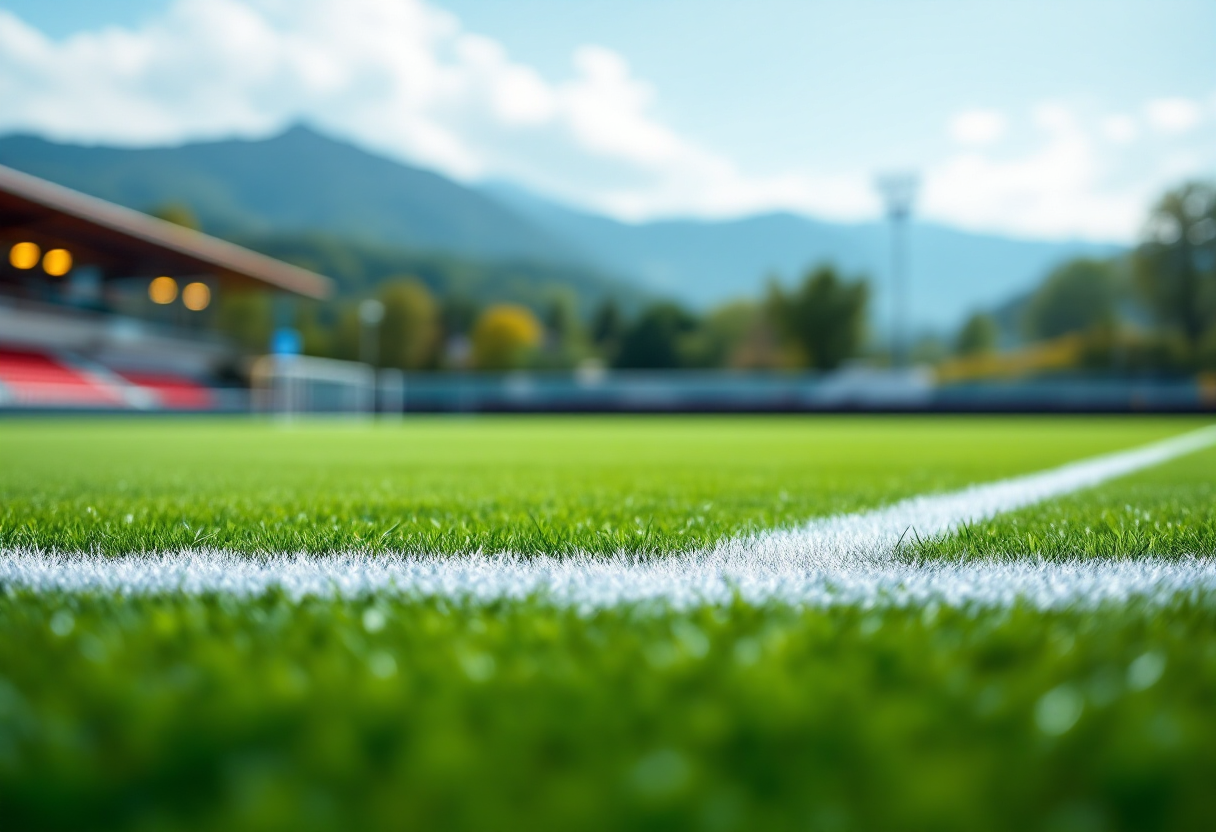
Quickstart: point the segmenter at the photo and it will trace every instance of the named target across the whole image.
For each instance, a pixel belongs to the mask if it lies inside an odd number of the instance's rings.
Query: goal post
[[[363,363],[298,355],[273,355],[260,356],[252,365],[250,377],[254,412],[273,413],[287,416],[299,414],[330,414],[371,415],[376,411],[377,375],[375,369]]]

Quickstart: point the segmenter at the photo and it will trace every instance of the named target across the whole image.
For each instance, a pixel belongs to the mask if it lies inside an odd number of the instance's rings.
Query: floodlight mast
[[[361,324],[360,343],[360,361],[374,367],[377,363],[378,357],[377,343],[380,325],[385,313],[385,305],[377,299],[365,299],[358,305],[358,316]]]
[[[907,248],[907,226],[918,189],[919,179],[916,174],[906,172],[882,175],[877,178],[876,187],[883,198],[891,229],[891,279],[892,303],[891,357],[893,366],[904,366],[907,358],[907,311],[908,307]]]

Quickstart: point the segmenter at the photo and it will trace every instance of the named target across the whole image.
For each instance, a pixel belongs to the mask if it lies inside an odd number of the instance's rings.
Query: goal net
[[[376,372],[371,366],[362,363],[296,355],[267,355],[255,360],[251,374],[254,411],[284,415],[303,414],[339,414],[370,415],[376,410]]]

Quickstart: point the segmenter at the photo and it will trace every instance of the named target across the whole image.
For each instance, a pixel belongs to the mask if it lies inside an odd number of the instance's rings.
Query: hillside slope
[[[148,210],[168,201],[188,202],[208,231],[219,234],[316,231],[414,249],[449,252],[476,258],[527,258],[566,262],[580,259],[572,249],[498,201],[433,172],[401,164],[298,126],[262,141],[228,140],[169,147],[133,149],[59,144],[31,136],[0,137],[0,163],[139,210]]]
[[[787,213],[774,213],[723,221],[677,220],[629,224],[567,208],[510,185],[496,183],[485,187],[491,194],[552,233],[569,240],[608,269],[631,276],[654,291],[672,295],[699,306],[755,293],[767,274],[788,281],[819,262],[832,262],[847,272],[865,274],[874,282],[877,315],[888,310],[889,232],[884,223],[834,224]],[[909,230],[911,317],[920,328],[953,329],[970,311],[989,308],[1032,289],[1055,264],[1075,256],[1107,256],[1123,250],[1118,245],[1026,240],[971,233],[928,223],[914,223]]]

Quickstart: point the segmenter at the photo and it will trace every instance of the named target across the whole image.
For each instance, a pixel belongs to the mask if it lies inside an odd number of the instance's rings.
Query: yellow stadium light
[[[164,276],[160,276],[151,281],[149,285],[148,292],[149,297],[155,304],[166,305],[172,303],[177,296],[178,292],[177,282],[172,277]]]
[[[182,294],[183,304],[189,309],[193,311],[200,311],[204,309],[209,305],[211,294],[209,288],[206,284],[199,282],[192,282],[184,287]]]
[[[9,258],[11,265],[16,268],[26,270],[34,268],[40,260],[41,250],[37,244],[30,242],[20,242],[11,247]]]
[[[67,250],[59,248],[49,250],[44,256],[42,262],[44,271],[49,275],[55,277],[59,277],[68,273],[72,267],[72,256]]]

